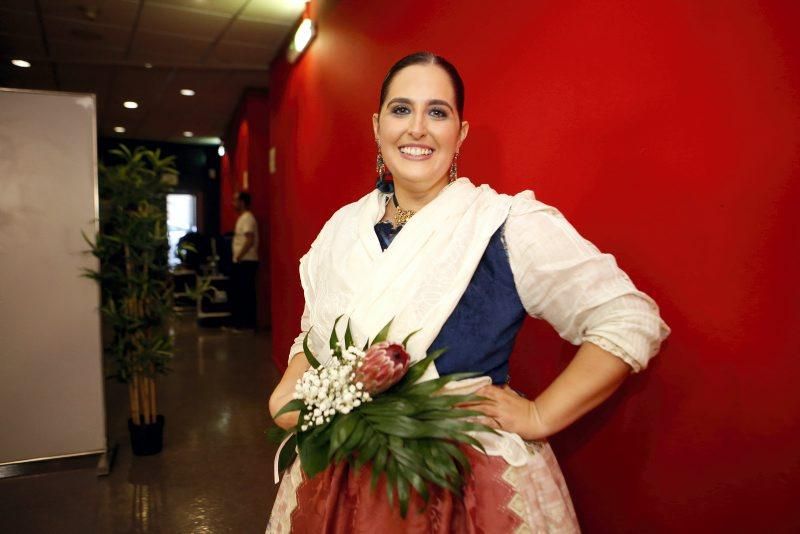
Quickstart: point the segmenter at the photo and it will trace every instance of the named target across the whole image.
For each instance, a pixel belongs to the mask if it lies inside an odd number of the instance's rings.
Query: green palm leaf
[[[392,319],[385,325],[373,340],[371,344],[375,344],[381,342],[386,341],[388,334],[389,330],[394,319]]]
[[[333,326],[329,342],[329,346],[332,352],[336,352],[338,349],[337,345],[338,343],[338,336],[336,331],[336,327],[339,321],[343,317],[341,315],[336,318]]]
[[[297,456],[297,452],[296,448],[297,442],[297,438],[295,434],[286,442],[281,450],[279,457],[278,464],[279,471],[282,471],[286,469],[293,463]]]
[[[304,337],[303,344],[303,350],[306,357],[310,365],[314,368],[319,368],[320,364],[316,358],[312,354],[308,346],[308,338],[313,327],[309,329],[309,330]]]

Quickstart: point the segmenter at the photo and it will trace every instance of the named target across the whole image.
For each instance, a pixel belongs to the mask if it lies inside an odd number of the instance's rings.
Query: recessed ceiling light
[[[180,92],[181,95],[186,96],[193,96],[195,95],[195,91],[191,89],[181,89]]]
[[[193,132],[189,131],[184,131],[183,134],[184,137],[193,137]]]
[[[12,59],[11,62],[14,65],[18,67],[24,68],[28,68],[32,65],[28,61],[20,59]]]
[[[126,129],[124,127],[120,126],[116,126],[113,128],[115,133],[125,133],[126,131]]]
[[[124,107],[130,109],[134,109],[138,108],[138,103],[134,101],[125,101],[123,104]]]

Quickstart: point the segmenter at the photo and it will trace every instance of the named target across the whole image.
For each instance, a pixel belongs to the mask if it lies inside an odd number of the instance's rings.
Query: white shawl
[[[512,197],[499,194],[486,185],[476,187],[466,178],[460,178],[443,189],[439,195],[411,218],[385,251],[381,249],[373,227],[384,214],[386,195],[376,190],[338,211],[326,224],[308,252],[300,261],[300,276],[313,329],[309,338],[312,351],[324,360],[329,356],[328,342],[335,319],[344,315],[337,328],[340,337],[349,318],[355,344],[360,345],[376,335],[385,324],[393,319],[389,340],[401,341],[407,334],[419,329],[407,348],[413,361],[421,359],[464,293],[492,236],[508,217]]]
[[[413,361],[421,360],[464,293],[492,236],[508,217],[513,197],[497,193],[486,185],[476,187],[466,178],[460,178],[443,189],[439,195],[411,218],[386,250],[382,251],[373,227],[383,216],[388,196],[376,190],[337,211],[325,225],[309,251],[300,261],[300,275],[312,329],[308,339],[311,350],[323,362],[330,357],[329,340],[334,322],[341,315],[337,331],[340,340],[349,318],[355,345],[361,346],[393,318],[388,340],[400,341],[411,332],[419,330],[406,347]],[[510,465],[523,465],[529,456],[524,443],[517,434],[500,431],[500,435],[474,433],[489,455],[502,456]],[[492,382],[487,376],[447,384],[449,393],[470,393]],[[421,380],[436,378],[439,374],[431,364]]]

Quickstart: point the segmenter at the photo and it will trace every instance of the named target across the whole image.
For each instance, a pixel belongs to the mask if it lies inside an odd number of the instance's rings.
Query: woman
[[[457,177],[458,154],[470,128],[463,119],[464,89],[460,76],[449,62],[428,52],[406,56],[391,68],[381,89],[379,112],[373,116],[379,176],[377,190],[336,212],[324,227],[299,266],[306,304],[288,369],[269,401],[272,415],[291,399],[296,381],[310,365],[302,352],[301,338],[314,326],[309,337],[313,352],[323,354],[335,317],[349,316],[356,339],[366,339],[394,317],[392,329],[398,337],[422,328],[407,346],[413,359],[442,346],[449,348],[428,375],[478,370],[485,378],[462,385],[487,399],[471,407],[483,413],[487,424],[499,430],[500,437],[483,439],[487,454],[466,447],[473,468],[462,497],[436,490],[423,510],[418,495],[405,520],[387,503],[384,490],[369,491],[369,473],[338,465],[307,481],[296,463],[284,476],[268,528],[269,532],[578,532],[579,528],[566,486],[546,438],[562,429],[609,397],[631,371],[642,370],[670,332],[652,299],[637,289],[612,258],[581,237],[556,209],[536,200],[529,191],[510,197]],[[507,387],[508,356],[526,313],[547,320],[564,339],[581,346],[573,360],[549,387],[531,402]],[[297,421],[297,412],[276,418],[277,424],[287,429]]]

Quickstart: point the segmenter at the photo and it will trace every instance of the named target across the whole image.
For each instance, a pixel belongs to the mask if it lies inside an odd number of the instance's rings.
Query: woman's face
[[[456,108],[454,88],[446,71],[435,65],[412,65],[398,72],[392,81],[379,114],[373,115],[373,128],[385,163],[394,178],[400,185],[415,188],[427,188],[447,179],[454,155],[459,149],[468,132],[468,123],[460,120]]]

